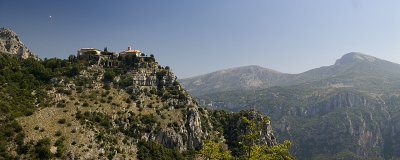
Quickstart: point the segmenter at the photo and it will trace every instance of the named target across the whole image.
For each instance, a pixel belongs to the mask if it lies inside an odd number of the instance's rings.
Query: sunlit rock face
[[[15,32],[8,28],[0,28],[0,52],[12,54],[16,55],[21,58],[25,59],[31,57],[36,57],[22,42],[18,36]]]

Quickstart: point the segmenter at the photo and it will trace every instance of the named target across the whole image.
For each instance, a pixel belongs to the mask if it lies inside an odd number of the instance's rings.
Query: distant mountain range
[[[191,94],[196,95],[206,94],[208,93],[222,91],[241,90],[241,89],[245,90],[259,88],[265,88],[273,86],[277,84],[281,81],[286,81],[288,77],[288,74],[284,74],[276,71],[258,66],[252,65],[254,66],[247,66],[229,69],[223,70],[218,71],[203,75],[185,79],[181,79],[180,81]]]
[[[355,52],[351,52],[338,59],[334,65],[317,68],[298,74],[288,74],[254,65],[222,70],[194,77],[179,80],[181,83],[192,95],[200,95],[224,91],[261,89],[276,86],[287,86],[326,80],[329,84],[326,85],[338,86],[357,87],[365,88],[365,85],[380,85],[373,82],[382,82],[385,84],[397,83],[400,76],[400,65],[364,54]]]
[[[400,65],[361,53],[352,52],[344,55],[336,61],[334,65],[317,68],[298,74],[286,74],[256,66],[250,66],[224,70],[196,77],[180,80],[181,84],[192,94],[196,96],[201,104],[213,108],[221,108],[235,111],[252,108],[256,109],[271,117],[274,122],[273,128],[282,138],[293,140],[295,145],[293,149],[297,158],[304,159],[400,159],[400,98]]]

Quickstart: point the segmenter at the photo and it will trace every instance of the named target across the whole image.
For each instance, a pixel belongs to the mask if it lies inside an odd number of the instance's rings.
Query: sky
[[[147,54],[154,54],[158,62],[164,66],[170,66],[179,78],[185,78],[223,69],[248,65],[257,65],[286,73],[300,73],[316,67],[331,65],[344,54],[351,52],[360,52],[400,64],[400,1],[396,0],[167,0],[40,0],[36,1],[28,0],[1,0],[0,5],[0,27],[8,27],[15,31],[26,45],[41,58],[65,58],[71,54],[75,54],[79,48],[90,47],[101,49],[107,47],[109,51],[119,52],[130,46]]]

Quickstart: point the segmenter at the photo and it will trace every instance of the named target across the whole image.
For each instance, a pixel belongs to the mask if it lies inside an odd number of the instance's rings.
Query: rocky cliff
[[[15,32],[8,28],[0,28],[0,52],[12,54],[24,59],[31,57],[35,57],[33,53],[24,45],[18,36]]]
[[[227,142],[223,136],[224,132],[218,132],[211,122],[210,116],[207,110],[198,106],[197,102],[192,99],[176,80],[176,76],[167,68],[160,66],[150,57],[142,57],[135,59],[133,63],[111,67],[105,67],[80,59],[71,59],[67,60],[51,59],[40,61],[29,59],[20,61],[11,56],[1,55],[0,62],[8,62],[1,65],[0,75],[2,99],[0,103],[1,111],[5,111],[14,98],[16,107],[7,112],[3,112],[2,122],[20,125],[19,134],[21,140],[17,142],[12,138],[5,141],[0,141],[8,152],[7,156],[23,158],[43,158],[36,148],[42,145],[49,146],[45,156],[64,158],[80,158],[95,159],[106,157],[121,159],[129,157],[135,159],[138,152],[143,152],[139,142],[154,142],[174,151],[184,152],[202,149],[204,139],[220,139],[222,143]],[[18,75],[32,72],[38,79],[26,81],[14,85],[14,81],[7,81],[8,77],[14,73],[7,70],[12,66],[25,71],[14,71]],[[275,142],[269,122],[263,125],[262,136],[259,142],[273,146]],[[29,86],[29,90],[21,89],[21,93],[13,87],[21,85],[25,87]],[[9,96],[9,95],[17,92],[27,100],[21,101],[21,97]],[[8,114],[15,114],[16,119],[5,119]],[[259,116],[254,116],[256,120],[261,120]],[[230,143],[238,144],[238,141],[230,141]],[[32,75],[24,77],[32,78]],[[53,72],[54,67],[58,68]],[[12,137],[16,134],[12,132]]]
[[[210,95],[202,98],[207,102],[214,101],[214,108],[224,108],[236,111],[245,108],[254,108],[271,117],[271,121],[275,122],[273,127],[280,138],[293,140],[294,144],[293,152],[300,159],[318,159],[330,157],[333,159],[347,157],[343,159],[376,158],[381,159],[398,157],[397,152],[399,148],[392,142],[399,140],[395,136],[399,134],[399,130],[395,128],[399,122],[399,104],[400,100],[397,95],[383,95],[377,96],[374,94],[370,95],[349,89],[338,88],[328,92],[325,89],[308,91],[303,88],[289,87],[277,87],[253,92],[243,93],[242,91],[226,94],[221,93]],[[243,98],[232,101],[233,97],[238,97],[239,95]]]

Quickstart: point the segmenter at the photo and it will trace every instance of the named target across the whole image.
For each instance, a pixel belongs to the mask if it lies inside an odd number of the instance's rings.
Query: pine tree
[[[210,140],[207,140],[203,145],[203,147],[198,153],[200,156],[208,160],[215,160],[228,159],[232,159],[231,152],[220,145],[220,144]]]

